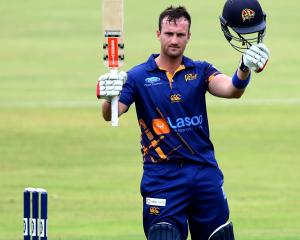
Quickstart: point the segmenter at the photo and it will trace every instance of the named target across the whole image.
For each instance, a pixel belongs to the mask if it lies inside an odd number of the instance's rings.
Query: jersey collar
[[[146,69],[147,71],[151,71],[160,70],[155,61],[155,58],[159,56],[159,54],[151,54],[146,63]],[[190,68],[195,67],[195,65],[194,63],[190,58],[183,56],[182,63],[185,67],[186,68]]]

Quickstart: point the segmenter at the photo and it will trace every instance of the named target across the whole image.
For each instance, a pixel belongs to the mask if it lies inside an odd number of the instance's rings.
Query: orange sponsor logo
[[[152,124],[154,132],[158,135],[165,134],[166,134],[170,133],[170,129],[167,122],[163,119],[153,119]]]
[[[241,16],[242,15],[243,22],[245,22],[246,20],[250,20],[249,21],[253,18],[255,17],[255,11],[254,11],[251,9],[243,9],[242,12]]]

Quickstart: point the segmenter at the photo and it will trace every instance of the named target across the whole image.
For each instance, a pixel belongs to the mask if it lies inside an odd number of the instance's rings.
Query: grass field
[[[25,186],[45,187],[49,193],[49,239],[62,240],[144,240],[142,225],[141,211],[142,205],[139,193],[139,183],[142,171],[142,163],[139,151],[139,133],[134,108],[120,118],[120,128],[112,128],[100,118],[100,104],[95,97],[95,85],[98,76],[106,71],[101,63],[101,1],[63,0],[42,1],[34,0],[17,0],[0,4],[0,163],[0,240],[20,240],[23,236],[22,194]],[[268,17],[268,31],[265,41],[271,51],[271,59],[263,74],[253,76],[252,81],[243,98],[239,100],[223,100],[207,96],[212,140],[215,145],[217,159],[225,175],[225,187],[231,210],[231,217],[235,226],[236,240],[295,240],[300,239],[300,83],[298,76],[300,57],[298,51],[299,34],[298,28],[300,3],[296,0],[283,1],[275,0],[271,1],[261,0]],[[193,16],[192,37],[185,54],[195,59],[204,59],[213,63],[225,73],[232,75],[239,61],[239,54],[233,51],[222,35],[218,20],[224,1],[196,1],[183,1]],[[179,4],[181,1],[142,1],[127,0],[125,4],[126,52],[125,70],[144,60],[153,52],[158,52],[159,46],[154,34],[157,26],[157,17],[161,10],[171,4]]]

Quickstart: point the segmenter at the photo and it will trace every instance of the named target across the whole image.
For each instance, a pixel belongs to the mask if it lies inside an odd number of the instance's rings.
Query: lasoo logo
[[[202,115],[195,115],[197,116],[188,117],[184,117],[175,119],[175,120],[168,117],[167,120],[170,127],[175,130],[183,130],[184,132],[184,129],[192,127],[201,127],[203,119]]]

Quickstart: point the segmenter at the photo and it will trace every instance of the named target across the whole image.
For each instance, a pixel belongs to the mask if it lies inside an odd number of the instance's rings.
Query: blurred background
[[[142,161],[140,151],[140,134],[133,106],[120,120],[120,127],[113,128],[101,118],[100,111],[101,102],[95,98],[95,87],[99,75],[106,72],[102,62],[102,34],[101,1],[65,0],[40,1],[36,0],[0,1],[0,240],[14,240],[23,238],[23,189],[28,186],[47,188],[49,195],[49,239],[64,240],[102,239],[107,240],[133,240],[144,239],[142,224],[142,200],[139,193],[139,187],[142,170]],[[234,224],[236,239],[243,240],[291,240],[300,239],[300,173],[300,82],[298,78],[300,59],[298,48],[300,34],[297,26],[300,21],[300,1],[260,0],[261,5],[267,14],[267,35],[264,40],[271,52],[271,58],[264,72],[258,75],[253,74],[251,83],[242,99],[236,100],[218,99],[207,94],[208,110],[212,140],[215,146],[217,159],[225,176],[225,188],[231,210],[231,218]],[[229,46],[220,29],[219,18],[225,1],[168,1],[143,1],[125,0],[125,38],[126,60],[123,71],[145,61],[151,53],[159,52],[160,47],[155,35],[159,13],[169,5],[185,5],[192,15],[192,37],[185,54],[194,59],[205,60],[212,63],[226,74],[233,75],[241,56]]]

